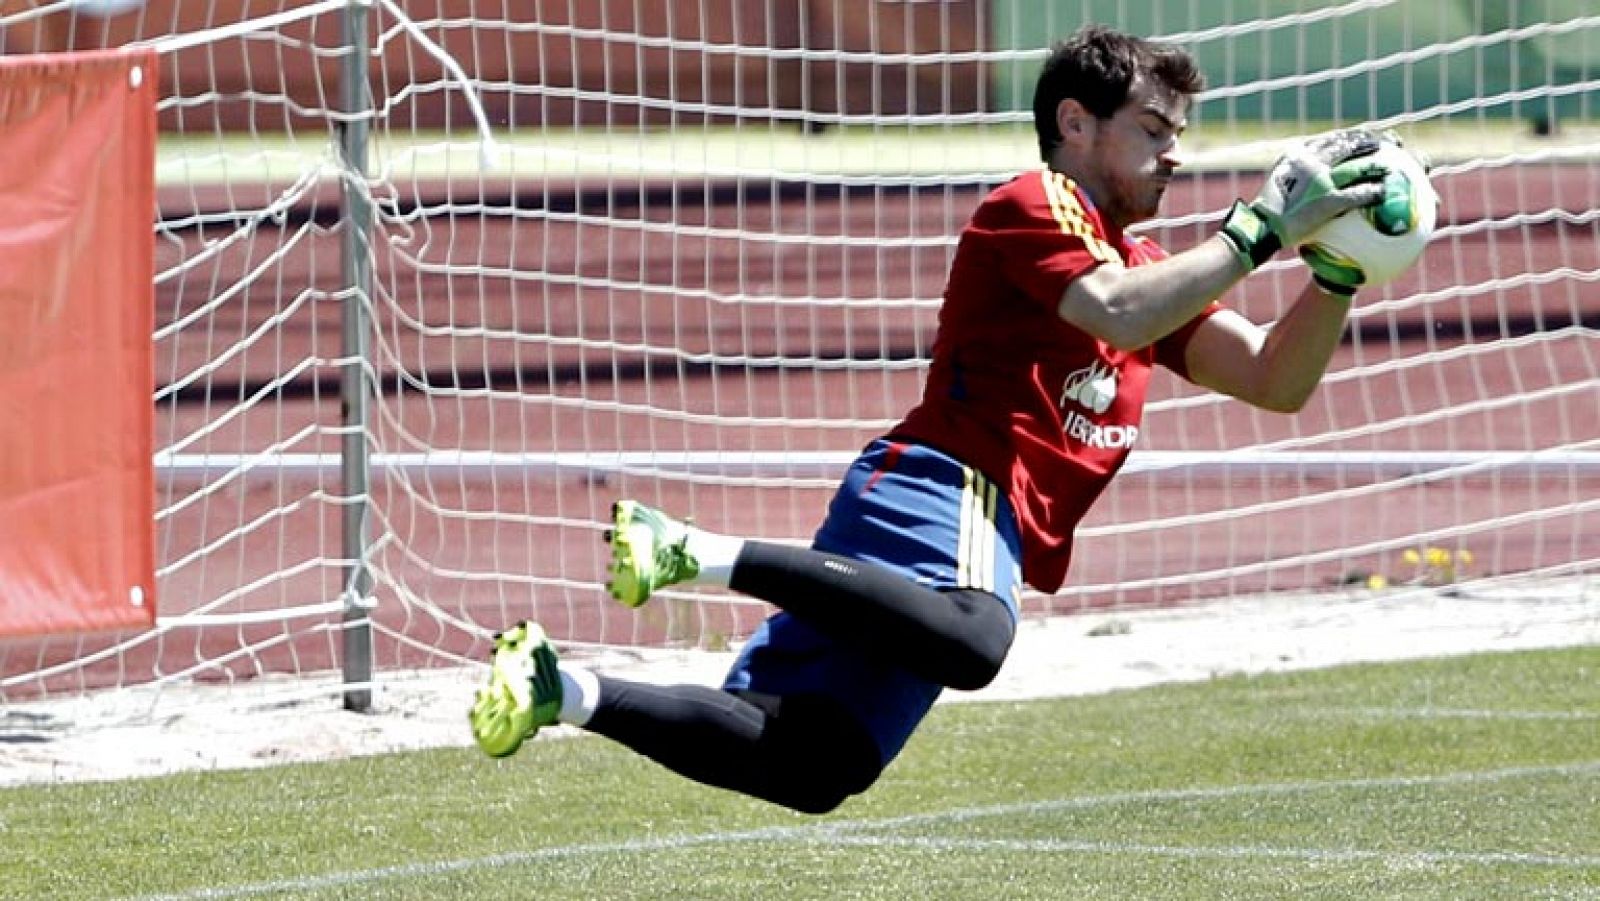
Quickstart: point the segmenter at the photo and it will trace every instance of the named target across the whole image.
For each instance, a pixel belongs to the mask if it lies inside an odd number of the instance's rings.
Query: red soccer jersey
[[[1045,169],[1019,176],[987,196],[962,232],[948,281],[923,399],[890,434],[938,447],[1008,488],[1023,537],[1023,578],[1037,589],[1052,592],[1060,588],[1069,564],[1074,529],[1126,459],[1137,438],[1151,368],[1158,362],[1184,375],[1183,350],[1194,329],[1216,306],[1152,347],[1122,352],[1058,318],[1058,305],[1069,282],[1102,263],[1119,259],[1130,267],[1165,258],[1166,253],[1151,240],[1108,228],[1085,193],[1063,174]]]

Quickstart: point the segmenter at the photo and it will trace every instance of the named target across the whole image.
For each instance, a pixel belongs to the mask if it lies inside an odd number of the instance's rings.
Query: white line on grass
[[[1055,853],[1061,852],[1169,857],[1187,859],[1238,859],[1261,858],[1297,860],[1312,862],[1353,862],[1380,861],[1392,865],[1423,864],[1515,864],[1552,867],[1600,869],[1600,856],[1566,856],[1503,852],[1387,851],[1359,849],[1296,848],[1268,846],[1184,846],[1049,839],[980,839],[901,836],[841,835],[818,839],[823,844],[875,847],[905,847],[932,850],[989,850]]]
[[[180,893],[142,896],[136,901],[190,901],[194,899],[224,899],[298,891],[319,891],[393,879],[425,877],[473,870],[524,865],[542,860],[593,855],[623,854],[680,849],[697,845],[759,841],[783,841],[814,834],[816,826],[776,828],[634,840],[620,842],[570,845],[479,857],[331,873],[318,876],[262,882],[226,887],[198,889]]]
[[[1433,707],[1411,708],[1364,707],[1350,708],[1332,707],[1310,712],[1384,719],[1466,719],[1548,721],[1586,721],[1600,719],[1600,711],[1585,711],[1577,710],[1561,711],[1476,709],[1470,708],[1437,708]]]
[[[696,834],[615,842],[566,845],[471,858],[328,873],[322,875],[139,897],[138,901],[184,901],[234,898],[298,891],[317,891],[402,878],[419,878],[473,870],[523,865],[549,859],[673,850],[708,844],[803,840],[829,842],[932,844],[943,840],[878,836],[848,836],[850,832],[891,829],[910,825],[959,822],[982,818],[1117,805],[1136,802],[1193,800],[1370,788],[1398,788],[1481,783],[1532,777],[1600,774],[1600,760],[1556,765],[1515,767],[1427,776],[1266,783],[1200,788],[1156,789],[967,808],[878,819],[819,821],[799,826]],[[1600,864],[1600,860],[1587,857],[1568,858],[1510,854],[1449,855],[1445,852],[1395,852],[1277,849],[1187,849],[1171,847],[1168,852],[1207,856],[1270,856],[1323,860],[1404,858],[1421,861],[1431,857],[1462,862],[1480,858],[1484,861],[1587,867]],[[1057,850],[1093,852],[1157,853],[1164,847],[1062,842],[1052,845]],[[999,840],[991,845],[1027,845],[1027,841]]]
[[[1032,814],[1139,802],[1220,799],[1257,795],[1300,793],[1370,788],[1397,788],[1465,784],[1550,775],[1585,775],[1600,772],[1600,760],[1568,764],[1504,768],[1496,770],[1462,772],[1420,777],[1376,777],[1342,780],[1271,783],[1177,789],[1158,789],[970,808],[833,824],[835,828],[858,830],[895,828],[924,823],[959,822],[982,818]]]

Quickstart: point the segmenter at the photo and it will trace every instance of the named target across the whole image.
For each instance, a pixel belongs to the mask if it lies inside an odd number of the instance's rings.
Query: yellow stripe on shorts
[[[970,467],[963,467],[964,479],[962,497],[960,505],[960,520],[958,546],[956,555],[957,567],[956,585],[959,589],[969,586],[969,575],[968,554],[970,546],[970,539],[973,504],[975,471]]]
[[[998,487],[971,467],[964,467],[964,480],[960,522],[960,534],[957,552],[957,587],[994,592],[997,584],[995,550],[997,535],[995,520],[998,510]]]
[[[994,483],[985,481],[988,488],[985,506],[985,514],[983,519],[984,531],[981,543],[984,553],[985,590],[994,593],[998,585],[995,551],[998,540],[996,521],[998,505],[998,488]]]

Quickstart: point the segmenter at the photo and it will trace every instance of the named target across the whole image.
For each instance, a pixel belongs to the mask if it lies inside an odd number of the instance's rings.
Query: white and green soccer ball
[[[1385,197],[1379,205],[1345,212],[1308,237],[1297,250],[1308,263],[1318,257],[1323,264],[1359,271],[1362,287],[1377,286],[1389,282],[1410,268],[1421,256],[1437,224],[1439,199],[1423,162],[1396,139],[1385,137],[1373,158],[1385,164],[1391,174],[1385,180]]]

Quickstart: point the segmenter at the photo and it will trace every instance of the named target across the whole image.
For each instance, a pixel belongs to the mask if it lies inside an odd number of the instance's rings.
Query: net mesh
[[[351,505],[369,505],[371,607],[379,671],[477,660],[494,628],[531,616],[568,645],[722,647],[748,633],[766,609],[734,595],[683,591],[634,614],[605,602],[602,531],[612,499],[633,496],[722,531],[786,542],[807,541],[847,460],[917,401],[956,233],[987,190],[1037,161],[1028,102],[1045,41],[1092,19],[1183,42],[1200,57],[1211,85],[1191,112],[1188,171],[1147,233],[1175,251],[1203,240],[1288,140],[1342,123],[1392,126],[1433,157],[1443,225],[1415,272],[1363,299],[1323,386],[1304,413],[1279,417],[1158,377],[1133,461],[1083,526],[1067,588],[1025,600],[1028,615],[1180,604],[1260,592],[1347,592],[1446,582],[1459,592],[1533,589],[1567,597],[1591,584],[1600,556],[1600,365],[1594,283],[1600,276],[1600,139],[1593,108],[1600,21],[1580,1],[1515,4],[1362,0],[1306,11],[1290,0],[1235,4],[778,2],[412,3],[372,7],[366,46],[347,49],[343,4],[153,1],[99,20],[52,3],[3,17],[8,52],[135,41],[163,48],[157,261],[156,391],[160,627],[155,632],[0,644],[0,696],[17,699],[106,687],[315,674],[337,667],[352,564],[343,524]],[[1247,281],[1228,302],[1258,322],[1277,318],[1304,281],[1300,264],[1280,261]],[[372,204],[374,227],[356,236],[371,264],[371,285],[351,287],[343,188]],[[340,379],[356,368],[373,396],[367,423],[353,432],[342,415]],[[351,494],[340,452],[353,433],[370,461],[370,495]],[[370,112],[346,100],[341,69],[354,52],[364,61]],[[365,360],[347,351],[342,317],[357,304],[370,322]],[[371,129],[367,159],[346,161],[340,143],[355,125]]]

